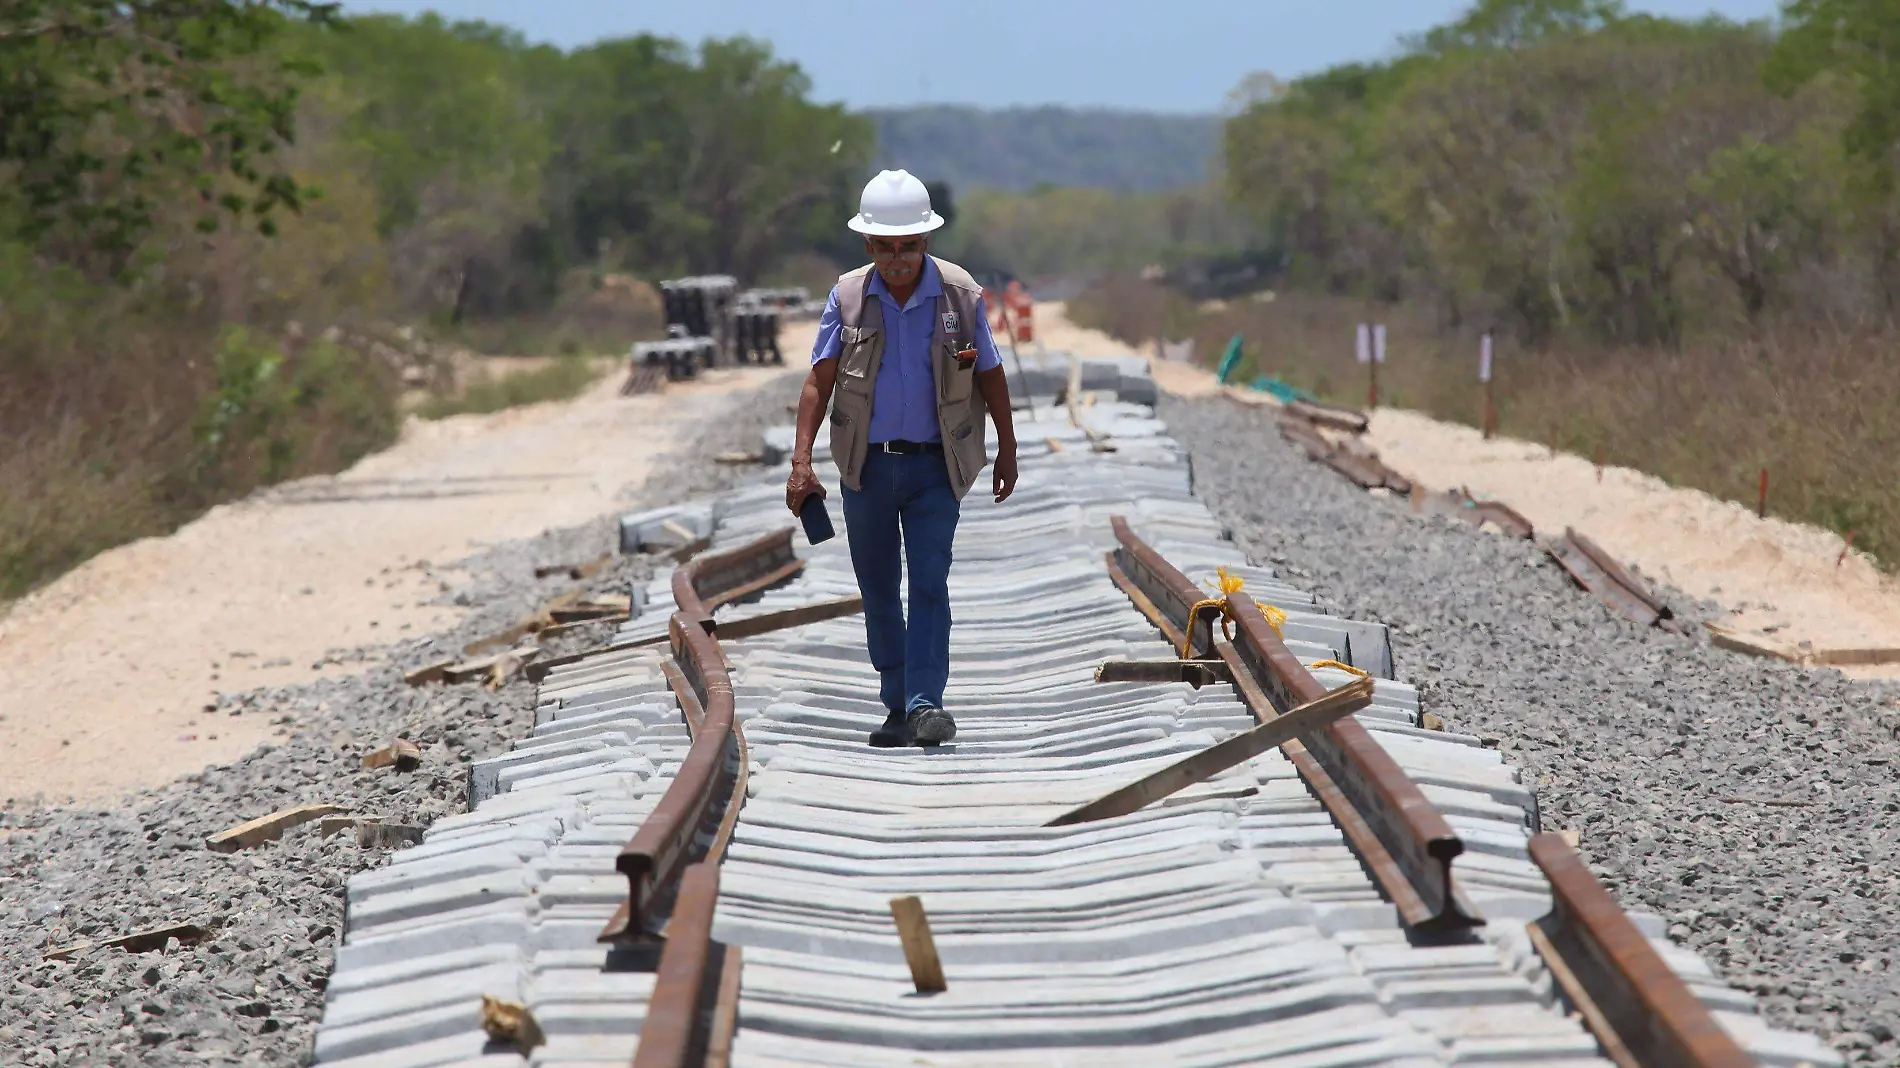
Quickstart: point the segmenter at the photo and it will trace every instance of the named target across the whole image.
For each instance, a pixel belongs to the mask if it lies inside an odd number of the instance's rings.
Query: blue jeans
[[[950,607],[947,584],[960,505],[951,487],[943,455],[932,453],[897,455],[873,450],[868,454],[860,477],[861,491],[843,487],[843,505],[853,566],[863,600],[868,649],[873,666],[880,672],[881,700],[891,712],[912,711],[924,706],[942,707],[949,667]],[[908,626],[900,593],[900,528],[903,558],[908,562],[909,610]]]

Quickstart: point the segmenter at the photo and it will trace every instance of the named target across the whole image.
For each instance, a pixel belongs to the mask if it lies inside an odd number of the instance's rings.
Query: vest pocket
[[[938,362],[944,378],[940,401],[944,404],[958,404],[968,402],[972,391],[975,361],[966,364],[956,359],[957,341],[948,341],[943,346]]]
[[[840,372],[842,378],[862,380],[869,375],[874,348],[878,339],[878,330],[849,327],[843,327],[842,350],[840,356]]]

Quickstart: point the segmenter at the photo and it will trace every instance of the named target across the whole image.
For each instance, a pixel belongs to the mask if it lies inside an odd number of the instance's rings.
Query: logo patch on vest
[[[943,333],[948,334],[956,334],[960,328],[960,318],[959,313],[953,310],[942,313]]]

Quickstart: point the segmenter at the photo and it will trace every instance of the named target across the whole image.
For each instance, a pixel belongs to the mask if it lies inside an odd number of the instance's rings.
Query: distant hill
[[[929,181],[947,181],[955,192],[981,187],[1024,193],[1040,184],[1102,188],[1121,191],[1147,191],[1196,184],[1208,176],[1219,145],[1221,119],[1217,116],[1188,116],[1051,106],[989,110],[966,106],[936,105],[868,110],[878,130],[877,167],[904,168]]]

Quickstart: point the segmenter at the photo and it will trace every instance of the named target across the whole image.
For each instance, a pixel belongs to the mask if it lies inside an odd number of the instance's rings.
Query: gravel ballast
[[[1663,590],[1692,635],[1637,628],[1579,588],[1539,548],[1447,519],[1413,515],[1404,499],[1370,495],[1281,442],[1270,412],[1219,399],[1167,400],[1160,411],[1172,435],[1192,451],[1197,488],[1243,550],[1352,616],[1390,624],[1398,667],[1450,728],[1494,740],[1539,796],[1544,829],[1576,829],[1584,857],[1624,906],[1667,917],[1671,937],[1702,954],[1732,985],[1753,991],[1773,1026],[1819,1033],[1856,1065],[1900,1066],[1900,784],[1900,684],[1852,681],[1833,669],[1808,669],[1740,656],[1708,645],[1699,624],[1722,609]]]
[[[227,696],[201,718],[207,731],[225,716],[266,716],[277,726],[278,739],[231,764],[215,765],[110,808],[16,807],[0,813],[0,1050],[0,1065],[293,1065],[306,1063],[343,921],[344,887],[350,874],[387,863],[388,850],[359,848],[353,831],[322,837],[319,822],[308,822],[259,847],[222,855],[206,848],[206,837],[246,820],[301,803],[328,803],[415,827],[465,809],[467,762],[501,751],[532,728],[534,687],[519,677],[492,693],[477,683],[409,687],[403,672],[456,655],[464,644],[494,634],[561,592],[624,597],[631,581],[651,576],[651,560],[626,556],[585,582],[534,577],[535,567],[589,561],[617,545],[617,515],[500,546],[438,569],[460,580],[441,596],[472,611],[450,632],[379,648],[334,651],[327,660],[370,664],[361,674]],[[792,374],[729,400],[700,434],[627,496],[627,511],[720,490],[750,470],[714,464],[716,452],[756,447],[763,428],[784,422],[801,380]],[[200,943],[141,953],[99,947],[66,961],[44,960],[46,950],[172,924],[199,923],[213,932]],[[414,770],[364,770],[361,756],[399,736],[415,741],[423,759]],[[607,641],[615,624],[602,623],[549,640],[549,654],[577,651]]]

